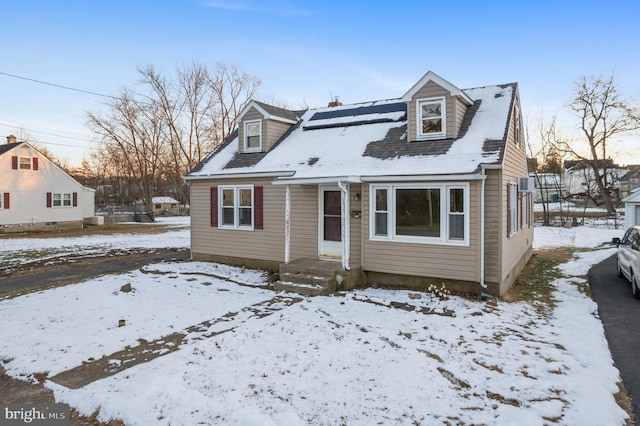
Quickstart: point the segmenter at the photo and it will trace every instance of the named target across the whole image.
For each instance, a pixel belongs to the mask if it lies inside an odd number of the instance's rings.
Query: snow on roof
[[[173,198],[172,197],[164,196],[160,196],[156,197],[152,197],[152,204],[179,204],[179,202]]]
[[[362,178],[377,176],[473,174],[477,172],[482,164],[501,164],[511,103],[515,93],[515,84],[496,86],[490,86],[464,90],[465,94],[476,102],[467,111],[468,125],[457,139],[421,141],[407,141],[407,113],[396,107],[403,100],[395,99],[329,108],[320,108],[306,111],[295,128],[268,152],[248,163],[236,162],[229,164],[234,158],[253,154],[238,154],[238,142],[237,137],[212,155],[200,166],[191,173],[187,178],[232,175],[250,173],[278,173],[296,179],[315,179],[351,176]],[[396,143],[404,148],[383,155],[376,155],[380,148]]]

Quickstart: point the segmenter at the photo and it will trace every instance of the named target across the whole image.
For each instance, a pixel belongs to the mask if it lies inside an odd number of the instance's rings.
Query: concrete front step
[[[303,258],[294,261],[288,264],[281,264],[279,268],[280,280],[274,284],[274,289],[288,291],[306,295],[327,295],[336,291],[336,273],[342,270],[342,265],[337,262]]]

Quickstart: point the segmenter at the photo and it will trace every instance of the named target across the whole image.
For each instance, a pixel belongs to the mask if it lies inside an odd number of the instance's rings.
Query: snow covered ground
[[[279,305],[276,293],[253,285],[265,284],[262,272],[200,262],[165,263],[146,266],[143,270],[108,276],[72,285],[0,301],[0,361],[9,375],[32,381],[34,373],[49,372],[48,377],[131,346],[179,332],[187,334],[187,342],[178,350],[76,389],[68,389],[49,380],[45,385],[53,390],[58,402],[66,402],[86,416],[99,409],[101,421],[119,417],[128,425],[236,424],[240,425],[369,424],[542,424],[620,425],[628,415],[614,403],[618,379],[594,302],[578,290],[589,267],[615,253],[607,247],[583,253],[561,267],[565,277],[555,281],[557,307],[547,316],[528,303],[478,302],[455,297],[445,300],[417,292],[368,289],[327,297],[301,297],[297,303]],[[565,245],[592,248],[623,234],[621,230],[582,228],[535,228],[536,249]],[[100,240],[66,239],[57,243],[74,251],[120,244],[150,247],[189,246],[189,230],[182,229],[160,234]],[[33,239],[0,240],[0,264],[8,253],[28,249]],[[189,326],[206,322],[211,337],[203,339],[188,331]],[[129,282],[134,290],[128,294],[118,290]],[[119,319],[126,319],[126,326],[118,327]]]

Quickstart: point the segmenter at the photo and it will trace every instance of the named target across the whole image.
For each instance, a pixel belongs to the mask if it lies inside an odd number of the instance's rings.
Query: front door
[[[341,228],[341,192],[339,188],[331,187],[321,187],[319,193],[319,256],[325,258],[340,259],[342,255]]]

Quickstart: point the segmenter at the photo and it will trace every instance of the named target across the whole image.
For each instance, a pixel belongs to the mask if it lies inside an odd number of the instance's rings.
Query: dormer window
[[[446,134],[446,109],[445,98],[431,98],[427,99],[421,99],[417,100],[417,135],[418,139],[424,139],[443,138]]]
[[[244,127],[244,152],[260,152],[262,148],[262,120],[254,120],[245,122]]]

